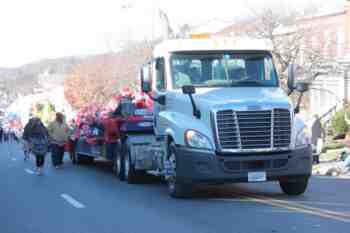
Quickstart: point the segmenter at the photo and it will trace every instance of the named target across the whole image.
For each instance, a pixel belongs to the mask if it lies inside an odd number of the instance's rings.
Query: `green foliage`
[[[346,123],[345,116],[345,111],[343,110],[341,110],[337,112],[336,113],[332,119],[332,128],[335,134],[337,135],[346,134],[349,128],[348,124]]]
[[[343,143],[335,142],[329,142],[331,143],[327,143],[324,147],[322,151],[322,152],[326,152],[328,150],[332,150],[343,149],[345,147]]]

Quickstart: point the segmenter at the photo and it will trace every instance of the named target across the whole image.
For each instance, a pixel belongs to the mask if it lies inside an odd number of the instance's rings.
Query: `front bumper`
[[[178,146],[177,149],[177,179],[184,182],[203,183],[223,183],[248,182],[248,172],[265,171],[267,176],[267,181],[289,179],[301,177],[308,177],[311,175],[312,167],[312,152],[311,147],[285,152],[275,152],[260,154],[219,154],[215,152],[191,149],[186,147]]]

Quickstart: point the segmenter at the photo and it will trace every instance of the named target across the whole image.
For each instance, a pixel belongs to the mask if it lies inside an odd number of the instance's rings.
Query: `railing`
[[[338,107],[338,104],[336,104],[325,113],[321,116],[320,117],[321,122],[323,122],[323,124],[327,125],[329,123],[336,112]]]
[[[335,98],[336,102],[337,103],[326,112],[320,116],[321,123],[322,121],[324,125],[328,125],[330,122],[332,118],[336,112],[339,106],[339,105],[343,105],[344,101],[345,100],[340,99],[335,93],[329,90],[322,88],[311,88],[311,90],[315,90],[325,92],[330,94]]]

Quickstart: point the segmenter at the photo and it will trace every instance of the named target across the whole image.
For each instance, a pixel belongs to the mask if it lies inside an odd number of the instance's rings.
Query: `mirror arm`
[[[305,92],[301,92],[298,98],[296,108],[295,106],[294,113],[296,114],[300,112],[300,106],[304,93]]]
[[[198,119],[202,118],[201,117],[201,113],[197,107],[193,98],[192,94],[189,94],[189,95],[193,109],[193,115]]]

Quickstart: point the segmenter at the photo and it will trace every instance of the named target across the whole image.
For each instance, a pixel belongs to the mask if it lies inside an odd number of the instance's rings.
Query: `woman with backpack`
[[[48,132],[46,128],[41,121],[40,118],[34,117],[35,118],[31,118],[27,124],[24,129],[23,138],[28,144],[32,153],[35,155],[36,159],[37,175],[41,175],[45,160],[45,156],[48,151]]]

